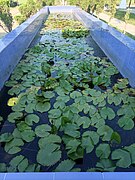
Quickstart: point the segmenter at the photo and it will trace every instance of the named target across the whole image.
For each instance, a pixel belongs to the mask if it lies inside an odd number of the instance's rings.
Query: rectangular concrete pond
[[[45,7],[32,18],[31,18],[20,26],[17,29],[10,33],[1,40],[0,41],[0,55],[1,65],[0,70],[1,74],[3,74],[0,78],[0,88],[2,88],[4,83],[8,78],[14,68],[18,62],[22,55],[26,50],[38,31],[42,23],[43,19],[47,18],[50,13],[69,13],[71,14],[80,21],[88,28],[91,30],[91,36],[118,69],[123,76],[129,79],[131,87],[135,87],[135,79],[134,81],[135,73],[135,41],[129,38],[108,25],[87,13],[78,8],[74,6],[59,6],[55,7]]]
[[[133,180],[135,169],[135,89],[130,86],[132,74],[129,73],[128,79],[122,77],[122,69],[126,67],[123,64],[122,57],[118,59],[119,52],[115,52],[112,47],[116,44],[125,48],[125,40],[131,41],[128,47],[130,54],[135,51],[130,47],[135,42],[126,37],[123,45],[120,38],[118,41],[119,33],[111,28],[106,32],[107,25],[96,19],[90,15],[76,7],[69,7],[45,7],[34,16],[15,30],[3,38],[0,45],[1,53],[0,59],[2,63],[0,80],[1,78],[0,109],[0,172],[4,172],[0,177],[7,179],[17,177],[14,172],[43,172],[40,174],[36,173],[36,176],[42,176],[44,172],[51,172],[46,174],[47,179],[67,178],[73,176],[76,178],[93,179],[111,179],[113,175],[105,172],[130,172],[130,176]],[[119,175],[124,178],[129,174],[117,173],[114,176],[118,179]],[[66,175],[56,172],[71,172]],[[24,177],[31,177],[34,175],[29,173]],[[23,174],[19,174],[19,178],[24,178]],[[37,33],[37,40],[33,39]],[[128,75],[129,68],[127,71],[126,75]],[[12,172],[10,175],[6,172]],[[107,45],[110,41],[111,45]],[[78,172],[81,172],[79,177]]]

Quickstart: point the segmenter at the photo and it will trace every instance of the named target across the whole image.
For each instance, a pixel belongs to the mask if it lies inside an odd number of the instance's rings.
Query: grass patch
[[[115,19],[116,18],[120,20],[124,21],[124,17],[126,13],[125,11],[121,11],[117,10],[115,15]],[[135,25],[135,14],[132,13],[131,12],[130,17],[128,21],[128,23]]]
[[[134,40],[135,40],[135,36],[131,34],[126,32],[126,35]]]

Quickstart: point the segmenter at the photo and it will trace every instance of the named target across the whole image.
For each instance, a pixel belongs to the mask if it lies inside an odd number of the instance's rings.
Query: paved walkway
[[[111,23],[110,21],[110,25],[112,25],[112,26],[117,28],[123,31],[125,26],[125,22],[117,19],[116,18],[112,18]],[[126,28],[126,32],[127,32],[135,36],[135,25],[127,24]],[[110,16],[104,13],[100,13],[99,18],[105,20],[107,23],[109,20]]]

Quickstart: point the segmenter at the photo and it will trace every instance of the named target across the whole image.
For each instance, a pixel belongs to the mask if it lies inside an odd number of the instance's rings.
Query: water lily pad
[[[12,140],[13,139],[13,135],[12,137],[11,133],[4,133],[0,135],[0,142],[8,142]]]
[[[36,109],[36,110],[42,113],[45,112],[50,111],[48,110],[52,107],[51,106],[49,102],[44,102],[46,103],[39,102],[38,104],[37,102]]]
[[[89,117],[83,116],[81,117],[76,120],[76,124],[79,126],[83,125],[83,127],[84,129],[89,127],[91,124],[91,119]]]
[[[67,172],[71,171],[75,164],[75,162],[71,160],[68,159],[63,161],[56,167],[55,172]]]
[[[30,114],[25,117],[25,121],[28,125],[32,126],[34,121],[35,124],[36,123],[40,122],[39,121],[39,117],[37,115],[33,114]]]
[[[98,170],[108,172],[113,172],[116,168],[115,164],[109,159],[102,159],[98,162],[97,162],[96,166]]]
[[[5,163],[0,163],[0,172],[6,172],[6,168],[7,170],[6,165]]]
[[[94,147],[99,141],[99,134],[98,136],[97,132],[91,131],[87,131],[83,133],[82,136],[82,147],[85,148],[86,148],[86,153],[90,153],[94,148]]]
[[[112,136],[113,131],[112,128],[108,127],[110,126],[104,125],[102,126],[101,126],[97,129],[97,133],[101,136],[102,136],[102,140],[105,141],[110,141]]]
[[[118,167],[127,168],[131,165],[131,160],[130,153],[123,149],[117,149],[113,151],[112,154],[112,160],[117,160],[117,163],[116,164]]]
[[[109,156],[111,152],[109,144],[108,144],[102,143],[104,144],[100,144],[96,149],[96,153],[97,157],[99,157],[101,159],[107,159]]]
[[[15,157],[9,162],[11,163],[9,163],[11,167],[9,168],[13,168],[17,170],[16,171],[18,170],[20,172],[24,172],[28,166],[28,161],[24,156],[20,155]]]
[[[60,144],[61,142],[61,138],[57,135],[51,134],[46,137],[40,139],[38,143],[40,148],[44,148],[46,145],[51,144]]]
[[[60,101],[56,101],[54,104],[54,108],[58,109],[57,108],[63,109],[66,105],[65,104],[65,102],[58,100]]]
[[[124,147],[124,149],[130,153],[131,159],[132,164],[135,164],[135,144],[132,144],[132,145]]]
[[[122,117],[118,120],[118,122],[119,126],[123,128],[125,130],[130,130],[134,128],[134,124],[135,125],[133,120],[132,119],[132,118],[124,116]]]
[[[51,131],[51,127],[50,126],[46,124],[41,124],[43,125],[40,125],[35,128],[35,132],[38,137],[45,137],[49,135],[50,133],[49,132]]]
[[[16,97],[12,97],[14,98],[10,98],[8,101],[8,106],[13,106],[17,104],[18,100],[18,98]]]
[[[22,139],[27,142],[30,142],[34,140],[35,136],[35,134],[33,130],[25,130],[21,132]]]
[[[16,154],[16,153],[21,151],[20,145],[21,146],[25,145],[24,144],[24,142],[20,139],[16,138],[12,140],[11,141],[6,143],[4,148],[7,153],[12,154]]]
[[[54,97],[56,95],[54,93],[50,91],[45,91],[47,92],[43,92],[43,96],[48,99],[50,99]]]
[[[53,109],[49,111],[49,118],[52,119],[59,118],[61,115],[61,111],[58,109]]]
[[[81,96],[83,95],[81,93],[77,91],[73,91],[70,95],[71,98],[74,99]]]
[[[73,124],[67,124],[64,128],[64,133],[70,136],[75,138],[79,138],[80,136],[80,132],[78,131],[79,127],[77,125]]]
[[[58,147],[58,145],[52,144],[48,144],[48,145],[38,151],[37,158],[37,162],[42,165],[45,166],[51,166],[58,162],[60,160],[61,156],[61,152]]]
[[[100,111],[101,116],[105,119],[109,119],[110,120],[114,119],[115,115],[115,112],[113,111],[114,110],[108,107],[103,107]]]
[[[19,112],[13,112],[9,114],[8,117],[8,121],[12,123],[15,123],[16,120],[20,120],[23,116],[23,113]]]

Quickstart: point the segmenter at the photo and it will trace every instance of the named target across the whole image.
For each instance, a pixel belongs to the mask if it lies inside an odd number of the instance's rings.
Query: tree
[[[12,29],[13,18],[10,12],[10,1],[8,0],[0,0],[0,26],[5,32],[9,32],[13,30]]]
[[[130,8],[132,0],[130,0],[129,3],[128,9],[129,8]]]
[[[26,20],[32,15],[33,15],[43,7],[47,5],[53,5],[55,1],[56,0],[47,0],[49,1],[43,0],[27,0],[25,4],[24,2],[19,8],[19,12],[20,10],[21,15],[19,15],[15,16],[15,21],[16,19],[19,24],[20,24],[24,22]]]
[[[116,10],[117,0],[108,0],[109,10],[110,16],[108,24],[110,24],[111,19],[115,16]]]
[[[126,13],[124,17],[125,24],[124,31],[124,35],[126,32],[126,28],[128,21],[130,17],[130,12],[129,8],[126,12]]]
[[[103,10],[105,5],[105,0],[96,0],[96,13],[98,16],[99,19],[99,12],[100,14]]]

